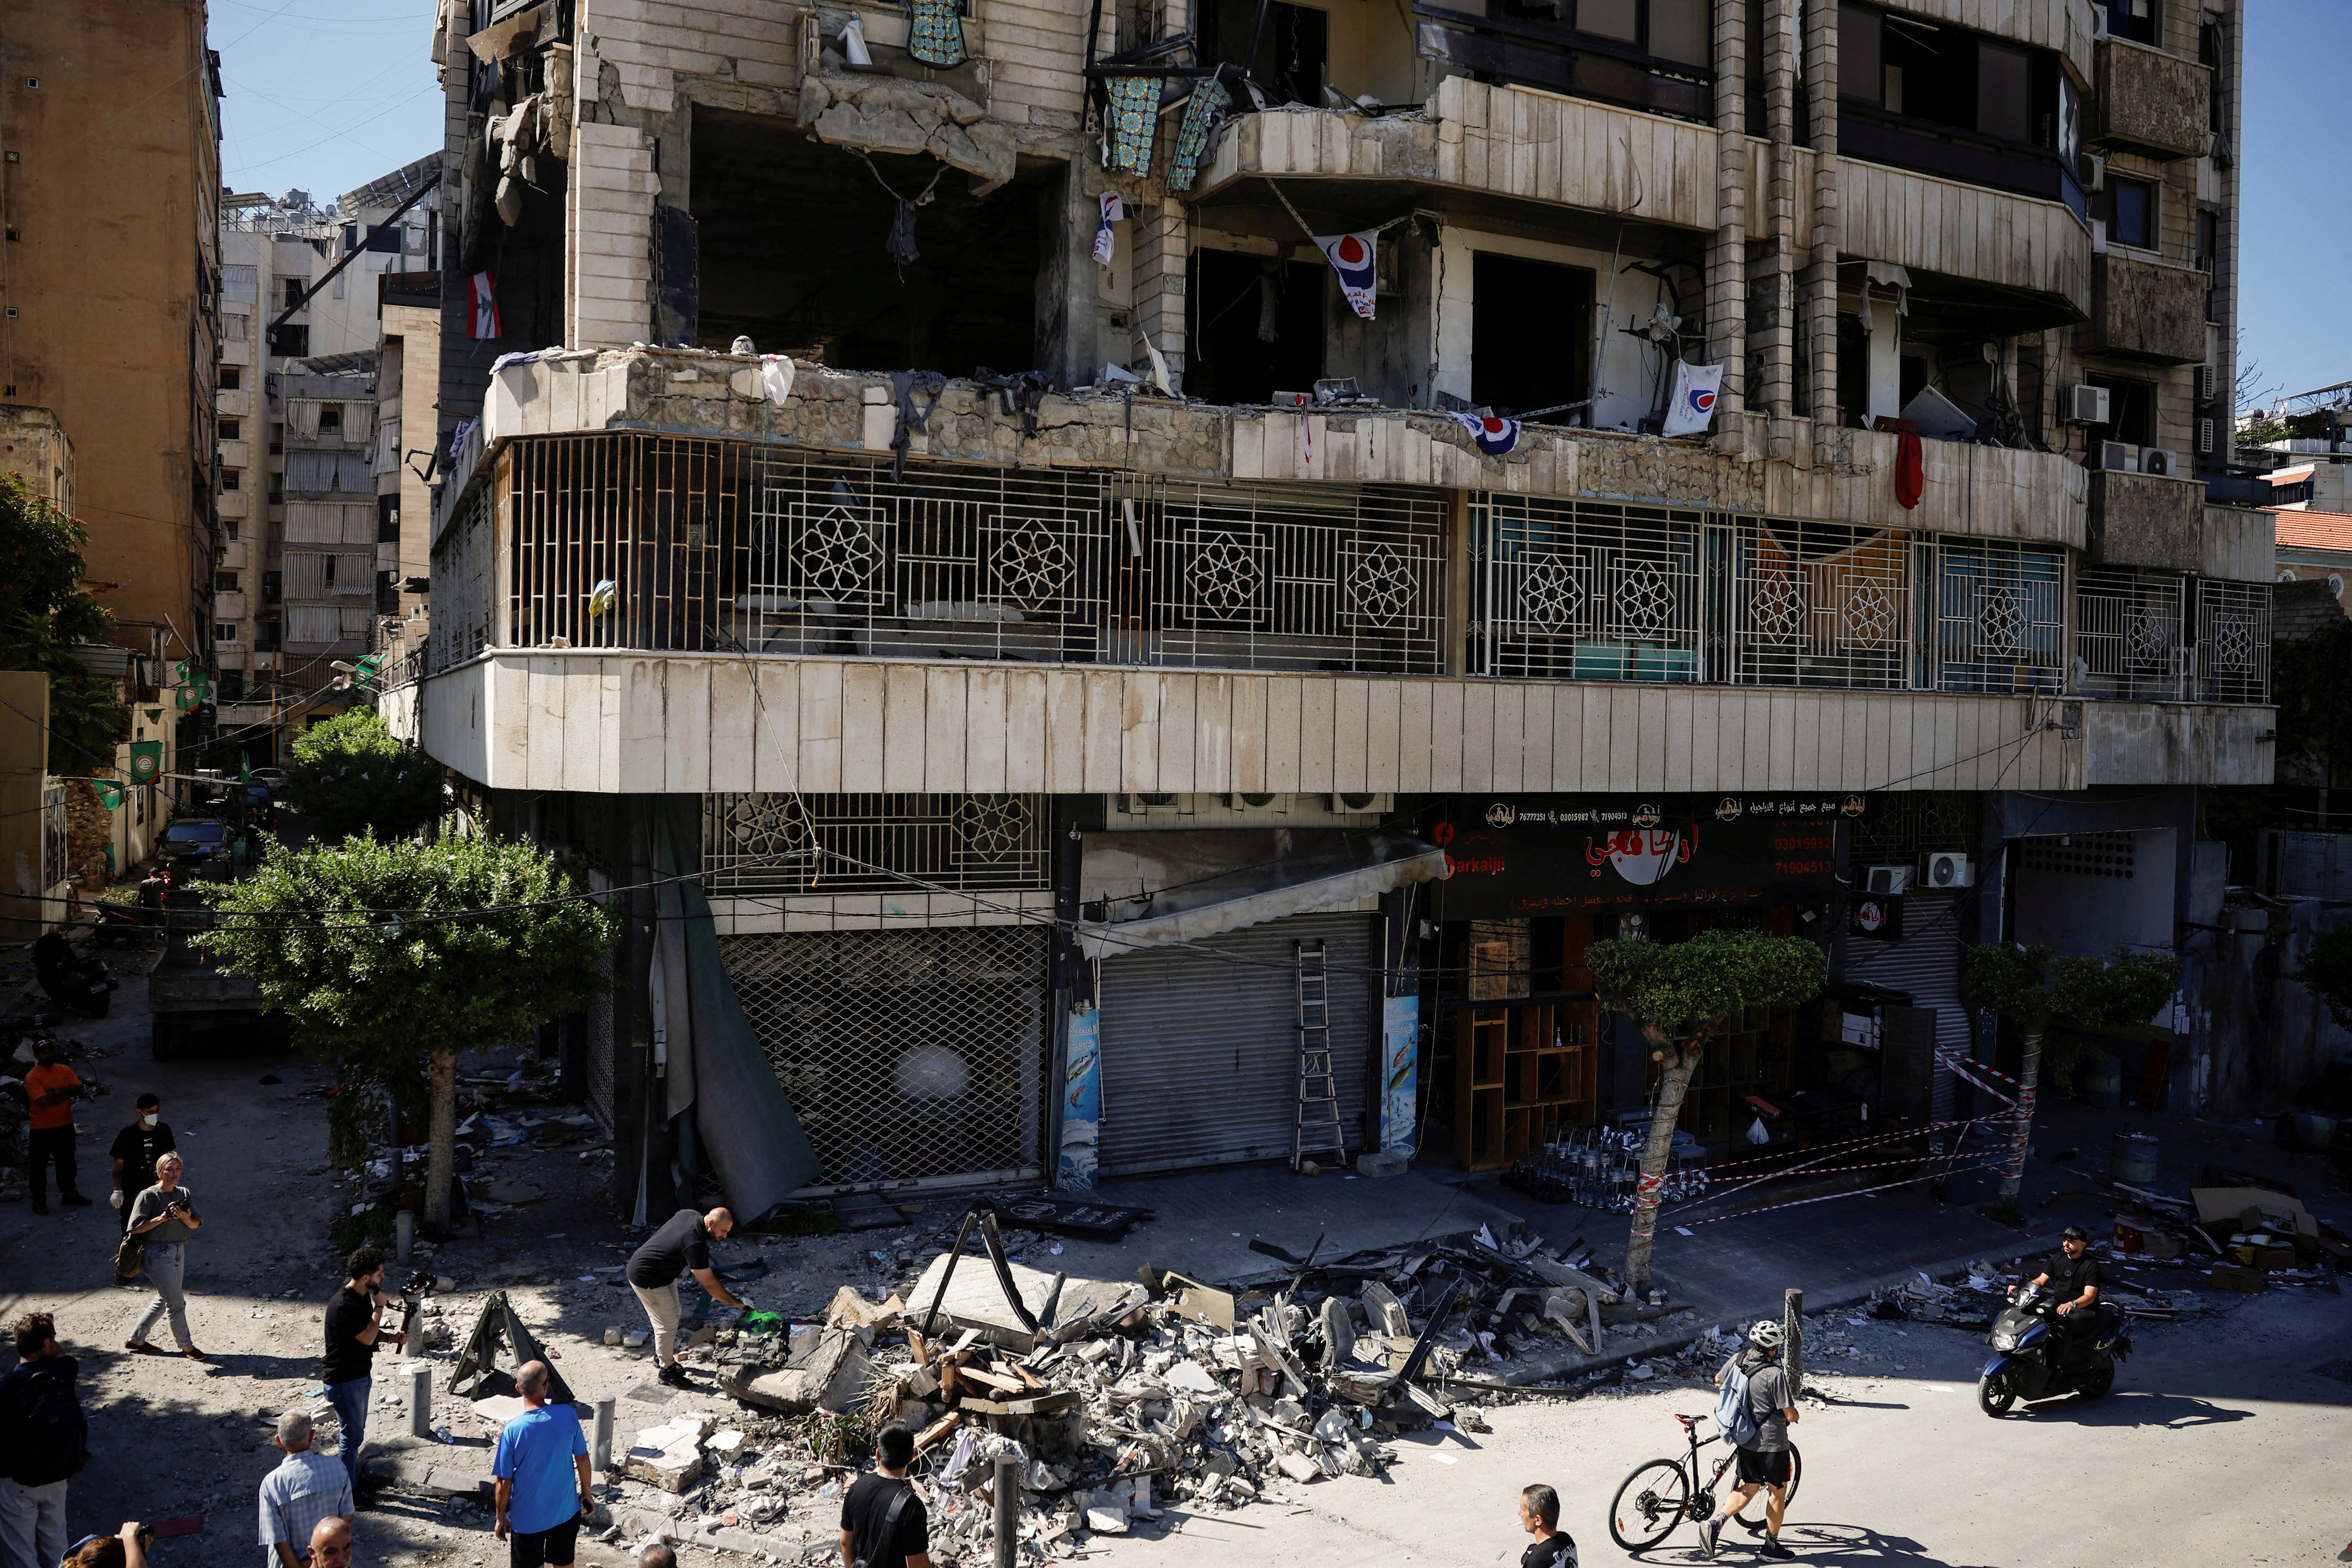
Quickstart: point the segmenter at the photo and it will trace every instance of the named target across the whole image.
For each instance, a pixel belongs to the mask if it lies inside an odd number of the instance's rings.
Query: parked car
[[[230,874],[234,862],[234,838],[227,824],[215,820],[184,818],[171,825],[164,833],[160,851],[182,875],[224,879]]]
[[[250,770],[249,783],[265,785],[274,795],[281,791],[288,782],[289,776],[287,771],[277,767],[262,767]]]

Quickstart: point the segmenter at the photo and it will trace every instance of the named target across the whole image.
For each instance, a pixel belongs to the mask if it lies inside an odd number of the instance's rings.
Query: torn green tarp
[[[673,1076],[685,1056],[691,1076],[694,1141],[741,1223],[759,1218],[820,1174],[820,1163],[722,965],[709,905],[698,882],[668,879],[698,870],[698,798],[663,803],[659,831],[660,913],[664,926],[676,926],[683,941],[659,946],[657,956],[681,952],[685,976],[671,973],[667,988],[673,996],[684,990],[689,1026],[684,1039],[674,1029],[667,1041]]]

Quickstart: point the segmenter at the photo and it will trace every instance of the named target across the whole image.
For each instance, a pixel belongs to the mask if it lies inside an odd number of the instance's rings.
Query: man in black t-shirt
[[[383,1289],[386,1262],[382,1249],[369,1245],[353,1251],[347,1262],[347,1282],[331,1300],[324,1313],[325,1344],[320,1371],[327,1398],[338,1415],[340,1429],[338,1455],[356,1489],[361,1445],[363,1441],[372,1391],[372,1363],[376,1346],[383,1340],[404,1344],[404,1333],[383,1331],[377,1313],[389,1301]]]
[[[2087,1235],[2081,1227],[2069,1226],[2062,1234],[2061,1254],[2045,1259],[2043,1271],[2031,1283],[2049,1287],[2057,1302],[2056,1340],[2061,1361],[2069,1359],[2094,1321],[2103,1279],[2100,1261],[2087,1256]]]
[[[658,1381],[670,1386],[696,1388],[676,1360],[676,1342],[681,1313],[677,1279],[688,1270],[716,1302],[746,1310],[751,1303],[735,1297],[715,1275],[709,1243],[728,1237],[734,1222],[730,1210],[719,1206],[704,1214],[681,1208],[631,1255],[625,1275],[648,1315],[653,1331]]]
[[[876,1472],[860,1478],[845,1495],[840,1522],[840,1552],[843,1568],[932,1568],[928,1551],[928,1515],[907,1474],[915,1452],[912,1434],[902,1424],[885,1427],[877,1439]],[[895,1526],[889,1522],[894,1505],[898,1510]]]
[[[155,1184],[155,1165],[161,1155],[176,1148],[172,1129],[160,1119],[160,1097],[150,1091],[137,1098],[137,1121],[118,1132],[110,1150],[113,1177],[112,1205],[118,1212],[119,1230],[127,1229],[131,1210],[139,1194]]]
[[[1535,1483],[1523,1489],[1517,1508],[1521,1530],[1535,1538],[1521,1557],[1521,1568],[1578,1568],[1578,1552],[1572,1538],[1557,1528],[1560,1503],[1555,1488]]]

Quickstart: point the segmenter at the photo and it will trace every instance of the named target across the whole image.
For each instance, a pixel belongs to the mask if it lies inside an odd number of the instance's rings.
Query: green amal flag
[[[247,784],[251,782],[252,771],[248,752],[241,748],[240,752],[240,782]]]
[[[111,781],[94,779],[89,781],[103,806],[110,811],[120,808],[127,794],[125,787]]]

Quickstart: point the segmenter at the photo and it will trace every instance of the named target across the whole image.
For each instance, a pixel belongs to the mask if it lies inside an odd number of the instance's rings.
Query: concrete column
[[[1775,418],[1789,418],[1794,407],[1794,308],[1798,206],[1795,157],[1798,0],[1765,0],[1763,57],[1769,142],[1765,196],[1766,246],[1753,281],[1762,291],[1762,362],[1759,384],[1749,396]]]
[[[1809,348],[1810,386],[1805,390],[1808,411],[1818,423],[1834,423],[1838,384],[1837,272],[1842,239],[1838,146],[1838,6],[1819,2],[1806,7],[1803,59],[1808,98],[1810,138],[1814,153],[1809,258],[1801,282],[1801,324]]]
[[[1186,356],[1185,307],[1190,226],[1182,202],[1163,198],[1156,202],[1144,198],[1129,203],[1134,234],[1133,283],[1135,335],[1130,364],[1140,370],[1150,361],[1144,337],[1157,347],[1180,391]]]
[[[403,1369],[408,1380],[407,1401],[410,1436],[421,1438],[432,1437],[431,1402],[432,1363],[420,1360],[405,1363]]]
[[[1715,113],[1718,133],[1717,222],[1706,256],[1706,310],[1708,359],[1725,366],[1717,405],[1718,416],[1737,414],[1743,410],[1746,387],[1747,309],[1747,215],[1749,197],[1749,156],[1747,135],[1746,64],[1748,49],[1745,5],[1727,2],[1715,7]]]

